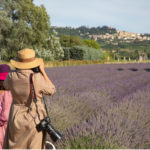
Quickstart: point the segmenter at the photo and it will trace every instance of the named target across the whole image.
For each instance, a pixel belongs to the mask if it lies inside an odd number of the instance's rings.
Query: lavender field
[[[123,148],[129,149],[134,148],[150,148],[150,64],[99,64],[95,65],[75,66],[69,67],[47,68],[46,71],[51,79],[54,83],[57,89],[57,91],[55,95],[51,97],[46,97],[52,122],[56,129],[60,130],[63,134],[64,138],[56,144],[56,147],[65,149],[66,148],[70,149],[72,148],[76,149],[85,148],[91,149]]]

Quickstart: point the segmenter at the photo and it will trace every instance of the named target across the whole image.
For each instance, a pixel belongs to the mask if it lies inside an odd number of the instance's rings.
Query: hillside
[[[88,38],[92,35],[105,35],[106,33],[113,34],[117,33],[117,30],[114,28],[109,27],[105,26],[101,27],[95,27],[89,28],[85,26],[77,27],[79,28],[67,27],[59,27],[53,26],[52,25],[51,30],[54,29],[58,32],[58,35],[62,34],[66,34],[74,36],[76,35],[81,37],[84,38]]]
[[[54,29],[57,31],[59,35],[62,34],[66,34],[74,36],[76,35],[81,37],[84,38],[93,38],[94,40],[105,39],[109,41],[112,41],[116,39],[125,41],[129,43],[133,40],[140,40],[138,41],[150,40],[150,34],[145,34],[133,33],[125,31],[120,31],[114,28],[106,26],[100,27],[94,27],[88,28],[90,27],[82,26],[77,28],[69,27],[59,27],[53,26],[52,25],[51,30]]]
[[[74,36],[76,35],[82,37],[80,38],[85,38],[92,39],[98,42],[103,50],[111,51],[112,52],[116,52],[120,51],[120,54],[125,54],[128,58],[127,54],[128,55],[127,53],[136,53],[136,57],[142,53],[146,54],[149,58],[150,54],[150,34],[146,34],[132,33],[125,31],[120,31],[114,28],[106,26],[100,27],[94,27],[90,28],[85,26],[77,27],[79,28],[67,27],[57,27],[52,26],[51,29],[51,30],[55,29],[58,33],[58,36],[62,35],[60,34],[65,34],[69,35]]]

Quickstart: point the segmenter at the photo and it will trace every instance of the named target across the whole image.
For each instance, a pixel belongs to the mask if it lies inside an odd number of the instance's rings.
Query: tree
[[[72,47],[76,45],[83,45],[84,44],[82,39],[78,36],[62,35],[60,37],[60,42],[63,47]]]
[[[93,40],[85,39],[84,41],[85,45],[87,45],[89,47],[97,49],[100,49],[100,45],[95,41]]]
[[[5,0],[1,0],[0,3],[0,56],[1,60],[3,60],[7,58],[8,49],[7,49],[9,41],[10,43],[9,35],[13,24],[12,21],[8,16],[8,15],[7,11],[3,9],[3,7],[6,3],[6,1]]]
[[[10,22],[9,23],[8,27],[7,25],[6,27],[4,22],[3,25],[0,30],[1,34],[0,38],[3,38],[2,43],[3,47],[8,51],[8,56],[9,54],[10,58],[15,56],[17,51],[23,48],[27,47],[35,49],[36,48],[43,48],[47,45],[47,41],[46,41],[49,37],[49,32],[50,28],[49,17],[44,6],[42,4],[40,7],[34,5],[33,0],[1,0],[0,3],[0,13],[4,13],[7,20],[6,22]],[[4,18],[0,17],[0,21],[3,22]],[[8,32],[3,32],[6,31]]]
[[[44,59],[45,60],[49,61],[54,60],[54,56],[51,51],[52,50],[44,49],[46,48],[38,49],[36,47],[35,52],[38,57],[39,57]]]
[[[47,42],[48,42],[48,46],[50,50],[51,51],[53,56],[54,56],[54,59],[59,60],[61,60],[64,56],[64,52],[62,47],[61,46],[60,41],[59,43],[59,38],[57,37],[57,33],[54,29],[52,32],[52,33],[49,38]]]

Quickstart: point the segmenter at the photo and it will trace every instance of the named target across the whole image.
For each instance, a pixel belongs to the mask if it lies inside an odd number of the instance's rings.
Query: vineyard
[[[54,83],[57,89],[57,91],[55,95],[51,97],[46,96],[47,104],[48,105],[52,123],[55,127],[57,129],[62,132],[64,136],[63,139],[56,143],[56,147],[64,149],[79,148],[97,149],[118,148],[125,148],[127,149],[138,148],[142,149],[150,147],[150,64],[104,64],[76,66],[65,67],[47,68],[46,71],[51,79]]]

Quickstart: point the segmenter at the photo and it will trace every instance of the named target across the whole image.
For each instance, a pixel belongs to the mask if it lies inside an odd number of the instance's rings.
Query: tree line
[[[58,33],[59,37],[61,34],[65,34],[75,36],[79,36],[83,38],[89,38],[88,35],[94,35],[94,34],[96,35],[110,33],[108,34],[112,34],[116,33],[116,29],[115,28],[111,28],[107,26],[101,26],[103,27],[97,26],[99,27],[93,27],[81,26],[77,28],[67,27],[57,27],[53,26],[52,25],[51,30],[55,29]]]
[[[135,40],[129,43],[121,41],[118,41],[120,40],[111,43],[107,43],[107,41],[99,39],[98,42],[99,44],[100,42],[101,48],[102,48],[111,53],[115,52],[116,54],[116,58],[119,58],[124,59],[124,57],[129,58],[136,60],[138,60],[140,56],[142,56],[146,58],[146,59],[150,59],[150,41],[147,40],[143,41]],[[115,43],[117,42],[117,44],[113,44]]]
[[[55,60],[78,59],[86,59],[90,60],[94,59],[102,59],[102,52],[100,48],[99,44],[94,41],[86,40],[83,41],[80,37],[76,36],[71,36],[63,35],[59,37],[54,29],[50,27],[50,18],[47,13],[45,7],[42,5],[37,7],[33,2],[33,0],[0,0],[0,25],[1,23],[0,30],[0,59],[8,61],[10,59],[16,57],[18,50],[25,48],[31,48],[35,50],[37,56],[44,58],[44,60]],[[66,52],[66,48],[68,51],[68,58]],[[83,57],[79,56],[82,52]],[[83,32],[82,28],[79,29]],[[100,55],[96,54],[100,52]]]

